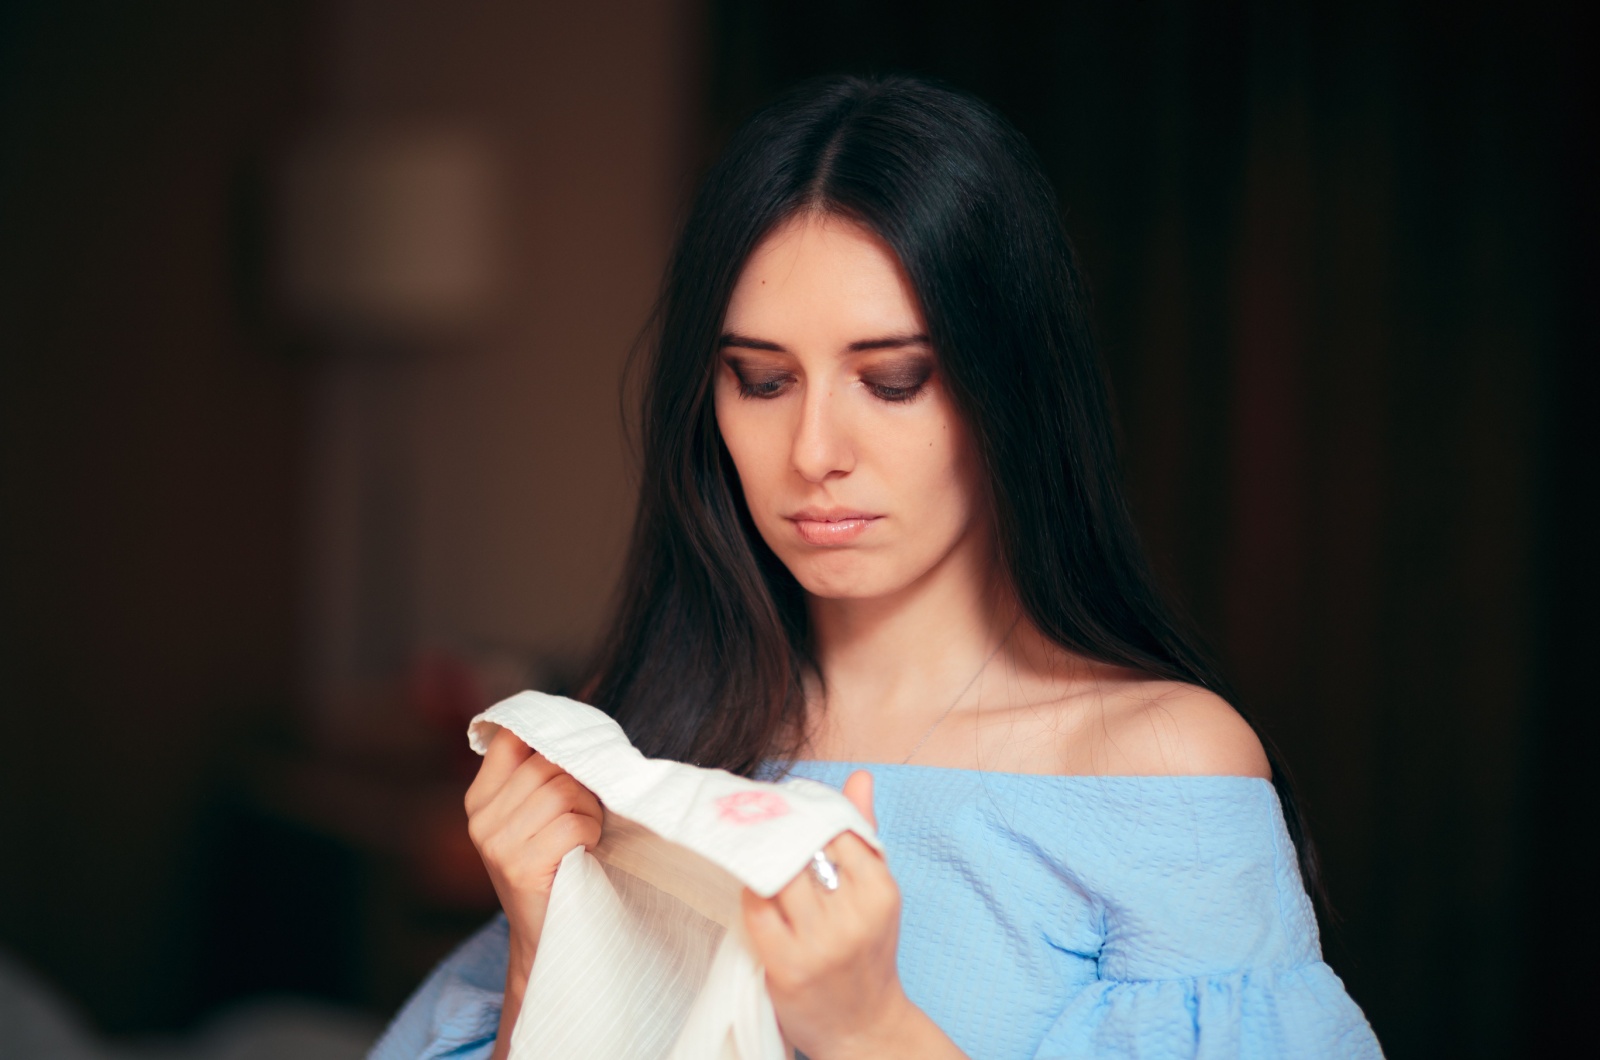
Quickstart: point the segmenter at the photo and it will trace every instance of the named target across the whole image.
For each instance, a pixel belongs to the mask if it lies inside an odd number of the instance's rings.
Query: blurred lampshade
[[[307,140],[289,158],[281,188],[279,257],[281,289],[287,309],[296,320],[326,330],[387,338],[416,338],[459,330],[481,319],[489,306],[496,278],[494,183],[490,154],[481,142],[459,131],[391,130],[332,131]]]

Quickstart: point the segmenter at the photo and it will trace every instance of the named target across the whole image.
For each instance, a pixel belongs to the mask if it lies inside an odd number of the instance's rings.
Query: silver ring
[[[824,852],[820,850],[813,854],[808,867],[811,876],[825,891],[832,892],[837,890],[840,884],[837,864],[828,858]]]

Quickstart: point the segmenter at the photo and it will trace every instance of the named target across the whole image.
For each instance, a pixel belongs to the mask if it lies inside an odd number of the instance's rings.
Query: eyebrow
[[[897,349],[915,346],[932,346],[926,333],[892,335],[853,342],[846,347],[849,352],[862,352],[889,349]],[[740,348],[784,353],[789,352],[785,347],[770,341],[730,332],[722,335],[719,341],[719,348]]]

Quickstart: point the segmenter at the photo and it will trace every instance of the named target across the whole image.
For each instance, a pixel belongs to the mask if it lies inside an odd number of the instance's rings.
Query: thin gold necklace
[[[1020,619],[1020,614],[973,675],[950,704],[929,727],[911,751],[899,764],[909,764],[911,759],[920,751],[935,730],[947,717],[975,683],[1006,642]]]

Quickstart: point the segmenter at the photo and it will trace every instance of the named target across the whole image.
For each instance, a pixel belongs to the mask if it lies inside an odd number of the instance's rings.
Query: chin
[[[779,556],[804,590],[812,596],[827,599],[868,599],[889,595],[908,584],[911,579],[897,576],[898,572],[888,570],[882,558],[855,554]]]

